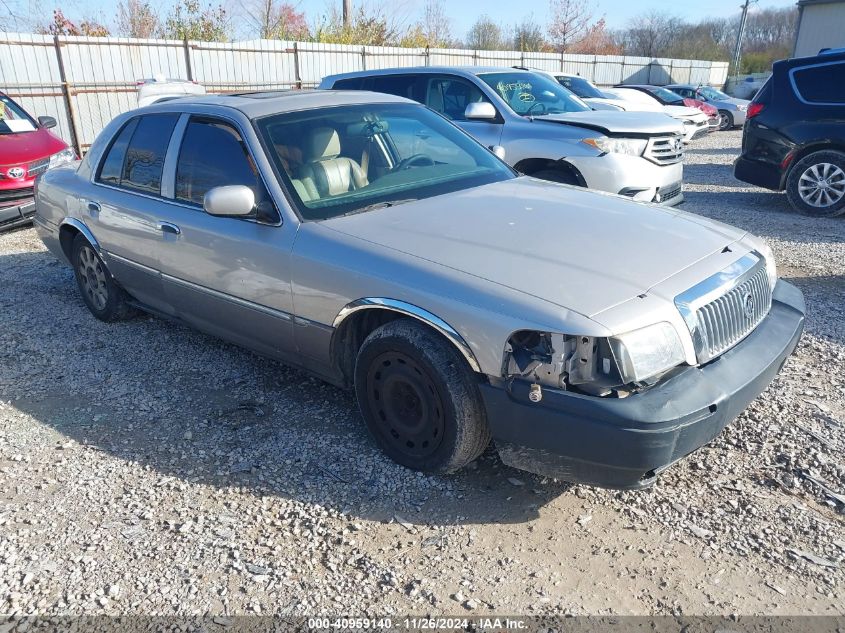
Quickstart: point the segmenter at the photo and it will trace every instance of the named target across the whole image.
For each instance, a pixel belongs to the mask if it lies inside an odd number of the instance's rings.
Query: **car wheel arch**
[[[333,323],[334,330],[330,347],[330,353],[333,362],[345,380],[351,385],[354,374],[354,367],[358,351],[369,334],[385,323],[402,318],[412,318],[428,326],[454,346],[467,363],[470,369],[477,373],[482,373],[481,367],[467,342],[454,328],[441,318],[426,310],[408,302],[393,299],[369,297],[350,302],[338,313]]]
[[[77,234],[82,234],[97,252],[101,256],[100,245],[88,227],[81,221],[75,218],[67,217],[60,223],[59,230],[59,239],[62,251],[69,263],[71,260],[73,242]]]
[[[529,176],[544,171],[560,171],[574,177],[578,185],[583,187],[587,187],[586,181],[580,171],[573,165],[564,159],[530,158],[521,161],[514,165],[514,169],[523,174]]]
[[[845,153],[845,144],[834,142],[827,140],[815,141],[803,145],[793,151],[795,152],[790,159],[789,165],[783,172],[781,176],[781,191],[785,190],[789,178],[796,164],[797,164],[806,157],[814,153],[824,151],[836,151]]]

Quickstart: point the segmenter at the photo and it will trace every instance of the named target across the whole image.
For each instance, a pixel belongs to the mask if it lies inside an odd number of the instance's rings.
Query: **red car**
[[[719,128],[719,118],[718,109],[702,101],[691,98],[685,98],[678,94],[668,89],[659,86],[636,84],[618,84],[614,87],[623,88],[635,89],[650,95],[656,99],[663,105],[672,105],[679,106],[681,105],[698,109],[705,113],[708,117],[709,128],[711,132]]]
[[[0,91],[0,231],[7,230],[30,222],[35,211],[33,189],[36,177],[49,168],[76,160],[76,154],[67,144],[48,129],[57,126],[54,117],[42,116],[35,120],[15,102]]]

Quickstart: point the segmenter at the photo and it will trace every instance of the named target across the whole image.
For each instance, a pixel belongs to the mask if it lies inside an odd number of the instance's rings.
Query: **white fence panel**
[[[723,85],[727,74],[727,63],[635,57],[449,49],[432,49],[362,46],[265,40],[256,40],[228,43],[119,38],[61,37],[28,34],[0,33],[0,87],[33,114],[54,116],[59,124],[56,131],[83,151],[111,118],[136,106],[138,80],[157,76],[198,81],[210,92],[314,87],[327,75],[360,70],[392,67],[480,65],[498,67],[525,66],[553,72],[562,71],[579,75],[600,85],[687,82]]]

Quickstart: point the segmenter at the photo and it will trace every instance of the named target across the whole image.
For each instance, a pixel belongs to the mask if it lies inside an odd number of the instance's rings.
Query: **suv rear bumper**
[[[616,489],[636,489],[651,486],[659,472],[713,439],[769,385],[796,346],[803,331],[805,306],[801,291],[782,280],[776,285],[771,312],[745,340],[707,365],[684,369],[648,391],[621,399],[593,397],[544,387],[542,402],[534,404],[528,400],[529,383],[523,381],[515,382],[507,389],[484,384],[481,389],[492,434],[503,462],[514,467],[563,480]]]
[[[776,164],[752,160],[742,155],[734,161],[734,174],[735,178],[741,181],[775,191],[782,191],[784,188],[783,184],[784,174],[780,166]]]

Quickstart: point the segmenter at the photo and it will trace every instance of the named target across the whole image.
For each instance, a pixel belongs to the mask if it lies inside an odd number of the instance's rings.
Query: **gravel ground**
[[[71,273],[47,254],[31,228],[0,236],[0,614],[313,614],[502,613],[541,614],[842,614],[845,610],[845,529],[842,515],[845,490],[845,324],[845,219],[813,220],[793,214],[784,198],[734,181],[730,164],[739,149],[740,132],[714,133],[688,150],[686,210],[744,227],[770,240],[783,273],[805,292],[809,313],[806,337],[773,385],[719,438],[664,474],[651,491],[622,493],[569,485],[509,469],[490,451],[468,470],[451,477],[430,477],[407,471],[384,458],[369,440],[350,395],[300,373],[188,329],[148,317],[108,326],[90,317],[77,295]]]

